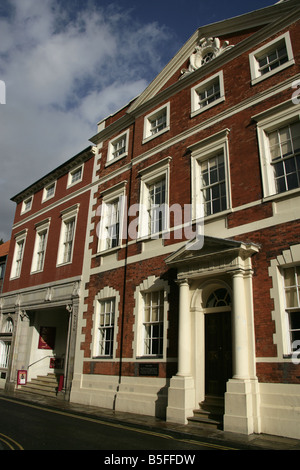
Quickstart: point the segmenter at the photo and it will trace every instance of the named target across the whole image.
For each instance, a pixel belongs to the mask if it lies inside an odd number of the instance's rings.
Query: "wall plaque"
[[[140,363],[139,366],[139,376],[158,376],[159,374],[159,364],[157,363]]]

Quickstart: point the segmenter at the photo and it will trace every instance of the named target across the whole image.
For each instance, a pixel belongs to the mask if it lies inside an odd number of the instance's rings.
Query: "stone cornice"
[[[269,39],[271,35],[273,35],[285,28],[300,18],[300,10],[298,1],[294,0],[289,1],[278,4],[237,17],[202,27],[197,30],[169,63],[145,90],[133,101],[126,114],[115,122],[95,135],[90,140],[95,144],[109,138],[132,124],[137,117],[166,100],[183,89],[190,86],[194,83],[203,79],[238,56],[255,47],[262,42]],[[194,48],[201,37],[218,36],[224,36],[233,32],[249,29],[249,25],[252,27],[262,26],[262,28],[213,60],[204,66],[182,78],[164,90],[160,91],[175,70],[178,70],[189,57]]]

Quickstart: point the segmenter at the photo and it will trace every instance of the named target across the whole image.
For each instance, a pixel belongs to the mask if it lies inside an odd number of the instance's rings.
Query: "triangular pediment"
[[[298,0],[286,0],[265,8],[226,20],[201,27],[196,31],[178,52],[149,85],[133,102],[128,110],[128,114],[133,114],[139,109],[154,104],[152,101],[163,97],[161,93],[166,92],[172,93],[179,87],[187,83],[195,72],[197,73],[197,79],[211,72],[213,68],[222,65],[222,60],[231,60],[235,55],[243,52],[242,43],[246,50],[251,47],[251,39],[255,45],[259,39],[263,40],[262,31],[266,29],[266,39],[270,34],[270,25],[276,23],[298,6]],[[239,43],[231,44],[225,38],[240,33],[244,39]]]
[[[252,243],[214,237],[205,236],[197,238],[189,242],[178,250],[170,255],[165,260],[166,264],[174,267],[178,267],[184,264],[197,263],[202,260],[206,260],[214,257],[227,256],[237,256],[243,252],[246,256],[250,256],[254,253],[259,251],[259,247]]]

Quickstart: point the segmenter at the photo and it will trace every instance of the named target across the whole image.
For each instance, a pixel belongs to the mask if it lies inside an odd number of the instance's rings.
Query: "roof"
[[[2,257],[7,256],[9,251],[10,241],[8,241],[0,245],[0,257]]]
[[[45,185],[61,176],[69,171],[76,165],[80,162],[85,161],[92,156],[92,146],[89,146],[71,158],[44,176],[33,183],[28,187],[20,192],[18,194],[11,198],[12,201],[17,203],[21,201],[26,197],[42,189]]]

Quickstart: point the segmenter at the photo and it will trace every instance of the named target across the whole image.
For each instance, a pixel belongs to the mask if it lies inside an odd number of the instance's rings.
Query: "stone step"
[[[206,417],[198,415],[194,415],[193,417],[189,417],[188,419],[188,423],[190,424],[203,426],[208,427],[212,429],[220,429],[222,428],[223,420],[215,419],[210,418],[212,417]]]
[[[224,404],[224,400],[219,397],[207,397],[204,401],[199,404],[200,405],[199,409],[194,410],[192,417],[188,418],[188,422],[191,424],[197,425],[196,424],[211,428],[222,429],[223,424]]]
[[[54,374],[49,374],[46,376],[39,376],[33,379],[25,385],[23,385],[17,389],[23,392],[33,393],[45,396],[56,397],[58,389],[59,381],[59,377]]]

